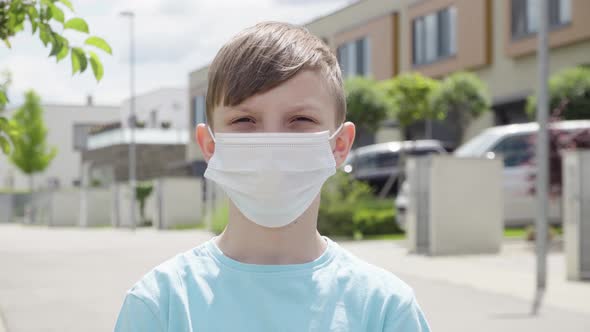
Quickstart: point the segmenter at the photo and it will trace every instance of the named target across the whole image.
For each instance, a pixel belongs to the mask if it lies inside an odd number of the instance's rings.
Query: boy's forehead
[[[336,108],[334,98],[326,86],[325,80],[317,71],[303,70],[290,79],[267,91],[252,96],[246,99],[238,105],[230,106],[221,106],[215,111],[227,112],[231,111],[246,112],[262,112],[268,110],[273,110],[287,112],[312,112],[328,116],[335,116]]]

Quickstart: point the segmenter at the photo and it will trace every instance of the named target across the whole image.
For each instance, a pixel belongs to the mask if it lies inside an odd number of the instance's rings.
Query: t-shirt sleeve
[[[155,309],[150,307],[146,302],[137,296],[131,293],[128,293],[125,299],[119,314],[115,327],[114,332],[165,332],[158,317],[155,312]]]
[[[383,332],[429,332],[431,331],[428,323],[415,297],[412,297],[412,300],[402,306],[397,310],[390,312],[386,318]]]

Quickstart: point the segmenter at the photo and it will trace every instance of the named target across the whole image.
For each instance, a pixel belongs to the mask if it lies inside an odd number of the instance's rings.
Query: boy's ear
[[[352,147],[355,137],[356,133],[355,126],[352,122],[345,122],[340,132],[334,139],[334,143],[333,152],[336,162],[336,168],[340,167],[346,159]]]
[[[200,148],[206,162],[210,160],[214,152],[215,148],[215,143],[208,129],[206,124],[202,123],[197,125],[195,133],[197,142],[198,142]]]

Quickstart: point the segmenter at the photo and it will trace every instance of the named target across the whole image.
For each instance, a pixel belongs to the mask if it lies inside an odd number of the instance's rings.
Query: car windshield
[[[397,166],[399,156],[397,152],[391,152],[387,152],[373,153],[358,157],[356,165],[358,169],[372,169],[386,167],[392,167]]]
[[[357,156],[355,159],[357,169],[374,169],[392,167],[398,167],[400,155],[398,151],[382,151],[377,153],[369,153]],[[405,151],[406,156],[422,156],[424,155],[441,153],[441,149],[426,147],[410,149]]]
[[[455,156],[460,157],[479,157],[486,153],[498,138],[498,135],[492,132],[487,131],[468,141],[457,149],[454,153]]]
[[[407,154],[411,156],[422,156],[432,154],[440,154],[443,150],[442,148],[438,149],[438,148],[433,147],[431,148],[422,148],[409,150],[408,149]]]

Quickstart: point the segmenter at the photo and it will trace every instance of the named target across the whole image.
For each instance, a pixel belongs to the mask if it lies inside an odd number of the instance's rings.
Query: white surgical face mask
[[[336,164],[329,141],[341,130],[342,124],[331,137],[328,131],[313,133],[218,133],[214,136],[215,150],[206,170],[204,176],[220,185],[239,210],[250,220],[261,226],[274,228],[288,225],[305,212],[319,193],[324,182],[336,172]]]

